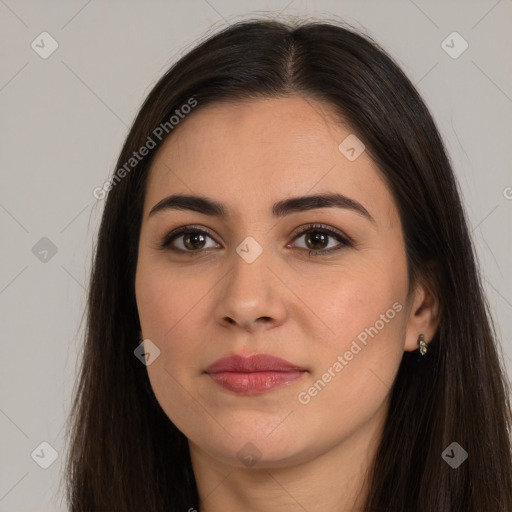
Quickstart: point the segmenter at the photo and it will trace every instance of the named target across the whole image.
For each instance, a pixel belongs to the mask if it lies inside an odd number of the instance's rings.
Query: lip
[[[247,357],[236,355],[221,358],[208,367],[205,371],[215,383],[228,390],[243,395],[261,394],[292,383],[303,376],[308,371],[283,359],[265,354],[257,354]]]

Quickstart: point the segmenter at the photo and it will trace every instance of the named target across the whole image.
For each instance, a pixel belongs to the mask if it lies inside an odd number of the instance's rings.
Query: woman
[[[293,26],[271,21],[237,23],[199,45],[170,69],[149,94],[124,144],[114,176],[95,195],[108,195],[101,225],[89,294],[88,325],[82,368],[71,421],[71,442],[68,464],[68,497],[71,511],[280,510],[491,512],[512,511],[512,473],[508,384],[500,363],[455,179],[435,124],[416,90],[392,60],[371,40],[335,24],[311,23]]]

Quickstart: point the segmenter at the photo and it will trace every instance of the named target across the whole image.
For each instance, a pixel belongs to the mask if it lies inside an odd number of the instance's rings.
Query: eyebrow
[[[321,208],[331,208],[336,207],[351,210],[365,217],[372,222],[375,223],[373,218],[363,205],[358,202],[339,193],[327,193],[305,196],[295,197],[282,200],[275,203],[272,207],[272,215],[277,218],[283,217],[292,213],[306,211]],[[205,197],[189,195],[174,194],[163,199],[154,206],[149,213],[148,218],[159,212],[170,210],[189,210],[212,216],[216,216],[222,218],[228,218],[228,210],[225,205],[215,200]]]

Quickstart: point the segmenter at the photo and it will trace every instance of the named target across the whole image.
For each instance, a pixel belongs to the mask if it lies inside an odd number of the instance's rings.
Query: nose
[[[286,320],[287,312],[285,300],[285,288],[283,284],[275,275],[279,275],[276,265],[272,265],[271,258],[266,256],[264,251],[254,262],[248,263],[235,252],[233,256],[233,266],[223,280],[214,314],[215,320],[225,327],[236,327],[249,332],[273,328],[282,324]]]

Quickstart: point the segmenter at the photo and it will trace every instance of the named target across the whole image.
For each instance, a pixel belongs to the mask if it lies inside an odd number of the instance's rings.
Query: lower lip
[[[288,372],[278,371],[264,371],[260,372],[252,372],[248,373],[242,372],[223,372],[208,374],[212,380],[224,388],[236,393],[246,395],[258,394],[270,391],[282,386],[289,384],[303,376],[307,372],[303,371],[292,371]]]

